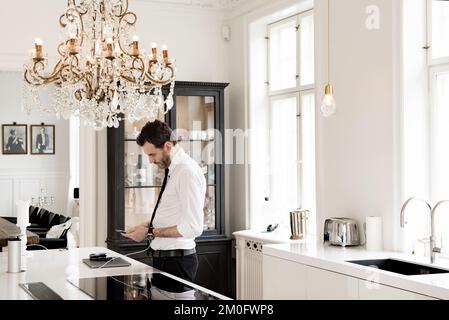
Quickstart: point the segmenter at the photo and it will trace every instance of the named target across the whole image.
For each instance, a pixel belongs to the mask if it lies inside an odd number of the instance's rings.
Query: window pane
[[[278,220],[288,227],[289,212],[295,210],[298,206],[298,169],[297,152],[298,148],[297,125],[297,97],[289,97],[287,98],[272,100],[271,109],[270,159],[270,201]]]
[[[449,57],[449,1],[441,1],[433,0],[432,3],[432,58]]]
[[[449,71],[437,73],[435,80],[435,107],[433,111],[433,129],[434,135],[432,140],[434,141],[433,166],[434,170],[433,175],[432,192],[433,198],[437,201],[449,198],[449,128],[447,124],[449,123]],[[437,241],[439,241],[441,236],[443,237],[443,243],[448,243],[449,239],[449,231],[447,226],[449,225],[449,215],[445,212],[437,212],[435,219]],[[439,207],[439,211],[447,211],[448,207],[446,205]],[[443,250],[446,255],[449,254],[449,248],[444,245]]]
[[[273,91],[283,89],[292,88],[296,86],[296,72],[297,68],[296,61],[296,32],[295,30],[296,20],[289,20],[284,23],[270,27],[269,33],[270,43],[269,59],[270,63],[270,90]]]
[[[300,76],[300,81],[301,85],[309,85],[314,83],[314,19],[312,14],[301,19],[300,24],[301,39],[300,48],[300,57],[301,61]]]
[[[435,95],[435,107],[433,111],[434,136],[433,138],[435,154],[434,155],[434,166],[435,170],[434,181],[434,185],[436,192],[434,195],[436,199],[449,199],[449,126],[447,125],[449,122],[449,72],[436,74]]]

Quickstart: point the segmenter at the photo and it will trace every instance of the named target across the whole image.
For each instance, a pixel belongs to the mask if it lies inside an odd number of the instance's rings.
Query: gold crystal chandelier
[[[136,35],[130,36],[136,27],[137,15],[128,10],[128,0],[68,0],[68,9],[59,19],[62,30],[63,41],[57,47],[58,59],[52,70],[47,73],[48,56],[40,39],[36,39],[34,49],[30,51],[30,62],[25,66],[24,77],[25,81],[24,92],[24,110],[29,113],[35,108],[47,113],[68,119],[72,115],[79,116],[83,123],[99,130],[108,127],[118,127],[120,120],[136,121],[146,119],[153,121],[161,112],[165,113],[173,107],[173,92],[175,80],[175,68],[173,59],[169,59],[167,47],[162,45],[162,52],[158,52],[157,45],[153,43],[150,53],[140,49],[139,39]],[[56,88],[50,92],[55,97],[50,105],[41,103],[39,88],[51,83]],[[161,88],[166,85],[169,89],[165,97]]]

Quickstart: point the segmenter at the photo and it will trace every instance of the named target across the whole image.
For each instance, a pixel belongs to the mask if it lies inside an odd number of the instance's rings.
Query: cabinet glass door
[[[215,127],[216,120],[215,105],[215,98],[212,96],[184,96],[180,95],[176,97],[176,133],[178,138],[178,142],[185,152],[197,162],[205,176],[207,187],[205,202],[203,210],[204,214],[204,230],[214,230],[216,227],[216,209],[215,205],[216,195],[216,169],[214,159],[216,146]]]
[[[141,147],[136,143],[136,139],[142,128],[145,125],[146,121],[133,122],[125,121],[124,160],[124,187],[125,229],[149,220],[156,204],[164,176],[164,170],[158,168],[158,166],[150,163],[148,157],[143,151]]]

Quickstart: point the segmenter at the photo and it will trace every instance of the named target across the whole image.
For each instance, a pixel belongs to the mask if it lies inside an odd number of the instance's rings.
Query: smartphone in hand
[[[120,229],[115,229],[116,232],[121,233],[126,233],[126,230]]]

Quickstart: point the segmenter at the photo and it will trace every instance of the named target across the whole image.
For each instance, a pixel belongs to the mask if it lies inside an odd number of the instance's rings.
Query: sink
[[[405,275],[417,275],[430,274],[449,273],[449,270],[426,266],[409,262],[406,262],[389,258],[390,259],[381,259],[363,260],[359,260],[345,261],[352,263],[375,268]]]

